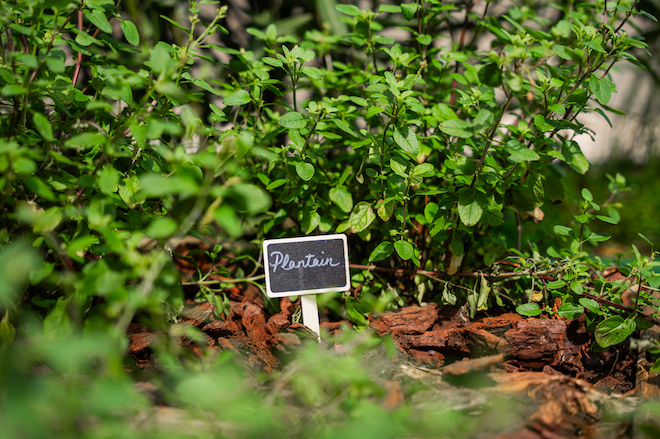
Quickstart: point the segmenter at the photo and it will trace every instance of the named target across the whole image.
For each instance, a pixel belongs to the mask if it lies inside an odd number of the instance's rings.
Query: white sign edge
[[[278,298],[299,295],[322,294],[320,293],[347,291],[351,288],[350,275],[350,270],[348,256],[348,251],[347,236],[344,234],[333,234],[331,235],[324,235],[300,237],[273,239],[264,240],[262,245],[266,286],[266,293],[269,298]],[[271,291],[270,284],[270,276],[268,266],[268,256],[267,249],[269,244],[282,243],[288,243],[314,241],[334,240],[341,239],[344,245],[344,253],[346,276],[346,284],[342,286],[327,288],[308,290],[277,292]]]

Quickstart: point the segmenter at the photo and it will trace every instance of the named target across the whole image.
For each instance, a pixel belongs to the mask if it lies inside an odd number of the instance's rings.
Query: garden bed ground
[[[469,320],[461,307],[440,307],[433,302],[421,306],[413,305],[370,318],[370,328],[381,337],[391,337],[399,353],[391,358],[379,350],[369,353],[379,369],[374,376],[387,392],[379,402],[384,408],[395,409],[405,404],[412,406],[439,401],[450,402],[452,409],[479,415],[496,399],[506,395],[516,401],[514,421],[503,427],[485,428],[482,437],[523,438],[645,437],[636,424],[658,423],[652,419],[641,420],[632,416],[641,402],[658,394],[658,376],[647,371],[651,364],[643,353],[630,349],[630,344],[625,342],[600,352],[593,348],[593,335],[587,331],[585,314],[575,320],[531,318],[525,319],[518,314],[506,313]],[[286,366],[307,340],[314,341],[317,336],[301,323],[291,323],[297,305],[286,298],[280,300],[281,313],[269,314],[258,287],[247,284],[226,290],[231,309],[220,319],[215,318],[212,304],[194,302],[195,288],[190,287],[186,292],[188,298],[178,324],[180,328],[195,327],[201,330],[204,339],[194,341],[183,336],[178,340],[193,353],[202,357],[203,350],[236,352],[249,369],[268,373]],[[144,372],[155,367],[151,347],[163,334],[134,322],[129,328],[130,344],[129,353],[135,361],[135,369]],[[353,331],[349,322],[323,321],[321,326],[327,333],[322,343],[323,348],[341,353],[344,347],[333,339],[340,331]],[[160,425],[181,424],[170,408],[161,407]],[[178,267],[184,277],[192,273],[193,266],[180,259]],[[157,398],[158,390],[148,383],[143,383],[157,405],[163,403]],[[197,262],[203,269],[206,262],[201,257]],[[188,250],[180,247],[177,252],[185,254]]]

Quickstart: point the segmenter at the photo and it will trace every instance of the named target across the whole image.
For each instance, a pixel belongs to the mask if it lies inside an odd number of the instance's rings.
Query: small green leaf
[[[417,137],[413,129],[409,126],[405,126],[401,128],[395,127],[393,135],[394,140],[401,148],[412,156],[416,156],[419,152],[419,145]]]
[[[588,310],[597,314],[601,314],[602,312],[598,303],[598,302],[592,299],[584,297],[581,297],[579,300],[580,305],[581,305]]]
[[[39,133],[45,140],[50,141],[54,141],[53,132],[51,123],[45,115],[36,111],[33,115],[33,121]]]
[[[128,229],[131,231],[135,231],[142,230],[143,226],[142,216],[139,211],[135,210],[136,209],[132,209],[127,212],[127,219]]]
[[[357,204],[354,208],[349,218],[349,225],[354,233],[358,233],[368,228],[375,219],[376,217],[369,202],[363,201]]]
[[[353,136],[354,137],[358,137],[357,135],[350,127],[346,122],[340,119],[331,119],[331,121],[335,123],[339,129],[340,128],[343,131]]]
[[[566,161],[573,170],[582,174],[585,174],[589,168],[589,162],[583,154],[577,142],[573,141],[568,141],[563,143],[562,150],[562,155],[565,157]]]
[[[46,317],[43,322],[44,334],[47,340],[63,342],[69,338],[73,331],[67,310],[67,306],[71,298],[60,297],[57,301],[55,306]]]
[[[358,7],[354,5],[348,5],[340,4],[335,7],[337,11],[338,11],[347,15],[354,16],[358,16],[360,15],[360,11]]]
[[[109,194],[113,193],[117,191],[119,180],[121,176],[119,171],[113,167],[106,165],[99,173],[98,179],[97,183],[101,192],[105,194]]]
[[[414,253],[414,247],[410,242],[402,240],[394,242],[394,247],[398,255],[404,260],[408,260],[412,258]]]
[[[602,321],[598,324],[594,333],[595,339],[601,347],[606,348],[615,345],[624,341],[635,331],[636,327],[633,319],[624,319],[620,316],[613,316]]]
[[[443,122],[439,125],[441,131],[448,135],[457,137],[462,138],[469,138],[473,136],[474,132],[472,123],[468,121],[457,119],[450,119]]]
[[[98,28],[105,33],[112,34],[112,27],[109,22],[105,14],[104,10],[100,9],[94,9],[90,10],[84,10],[85,15],[88,19],[91,22]]]
[[[463,256],[464,252],[464,245],[463,241],[455,237],[451,242],[450,245],[451,251],[454,255],[458,257]]]
[[[341,210],[347,213],[351,212],[353,208],[353,199],[351,194],[349,190],[344,186],[340,186],[330,189],[329,193],[329,197],[331,201],[337,205]]]
[[[120,197],[129,208],[133,208],[137,205],[143,204],[146,199],[146,196],[142,190],[141,191],[142,187],[136,175],[131,176],[133,177],[123,179],[124,184],[119,188],[119,193]]]
[[[605,81],[600,79],[596,75],[589,78],[588,84],[589,88],[596,98],[599,104],[606,105],[609,101],[611,97],[611,90],[609,86]]]
[[[542,132],[548,132],[553,130],[554,126],[549,123],[548,124],[548,119],[546,119],[543,115],[539,114],[534,115],[534,123],[537,128]]]
[[[524,146],[514,139],[510,141],[506,144],[506,148],[510,155],[507,160],[514,163],[520,163],[539,160],[540,157],[538,153]]]
[[[554,104],[549,106],[548,107],[549,110],[561,115],[563,115],[566,113],[566,109],[564,105],[558,104]]]
[[[516,308],[516,312],[517,312],[521,315],[531,317],[536,316],[541,314],[542,312],[538,304],[534,303],[529,303],[520,305]]]
[[[321,218],[318,212],[314,211],[304,212],[301,224],[302,230],[307,234],[308,234],[315,230],[321,222]]]
[[[302,162],[297,162],[295,166],[296,168],[296,172],[300,178],[305,181],[309,181],[315,174],[315,170],[314,166],[310,163]]]
[[[159,17],[167,21],[174,26],[185,31],[187,32],[185,33],[190,33],[190,29],[187,28],[183,26],[175,21],[164,15],[159,15]]]
[[[120,24],[122,30],[126,39],[131,45],[135,46],[139,46],[140,38],[139,33],[135,24],[130,21],[122,20]]]
[[[321,80],[325,76],[325,72],[323,70],[313,67],[305,66],[303,67],[302,68],[302,73],[309,77],[309,78],[317,80]]]
[[[469,188],[462,191],[459,196],[458,203],[458,210],[461,221],[467,226],[471,227],[478,223],[482,216],[485,208],[488,206],[488,200],[485,195],[475,188]]]
[[[162,217],[156,219],[150,223],[146,230],[146,234],[150,237],[156,239],[164,239],[168,238],[174,234],[177,230],[178,226],[175,220],[171,218],[167,217]]]
[[[479,70],[478,75],[479,80],[482,84],[493,87],[499,87],[502,83],[502,75],[500,67],[495,63],[491,63],[484,66]]]
[[[223,104],[227,106],[237,106],[244,105],[252,101],[248,92],[244,90],[238,90],[223,99]]]
[[[411,21],[413,19],[418,8],[418,4],[416,3],[412,3],[408,4],[401,4],[401,10],[403,14],[407,21]]]
[[[564,236],[574,236],[574,233],[572,229],[568,227],[561,225],[555,225],[554,228],[554,232],[559,235]]]
[[[568,320],[574,319],[578,317],[584,313],[584,309],[582,306],[574,304],[569,302],[565,302],[559,307],[558,311],[558,315],[563,318],[570,319]]]
[[[434,171],[435,171],[435,167],[433,164],[429,163],[421,163],[423,164],[416,165],[412,172],[413,177],[414,176],[425,176],[427,177],[433,175]]]
[[[282,126],[289,129],[301,129],[306,126],[307,122],[304,116],[301,113],[293,111],[295,112],[290,112],[285,114],[279,118],[278,123]]]
[[[557,281],[552,281],[547,283],[546,286],[547,289],[552,290],[556,289],[563,288],[566,286],[566,282],[565,282],[562,280],[555,280]]]
[[[374,249],[369,257],[369,262],[376,262],[387,258],[391,255],[394,250],[394,247],[392,243],[388,241],[384,241],[386,242],[382,242]]]
[[[420,35],[415,39],[417,40],[419,44],[426,46],[430,45],[433,41],[433,39],[430,35],[424,34],[425,35]]]

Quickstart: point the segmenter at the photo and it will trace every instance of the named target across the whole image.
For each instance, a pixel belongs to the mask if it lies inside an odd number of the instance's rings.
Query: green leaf
[[[82,133],[74,136],[70,138],[64,143],[66,147],[72,147],[91,148],[102,145],[106,142],[107,138],[108,137],[98,133]]]
[[[241,236],[242,232],[242,227],[241,222],[237,215],[235,210],[227,203],[224,203],[213,211],[215,220],[230,236],[235,238]]]
[[[135,24],[130,21],[122,20],[120,24],[121,28],[128,43],[134,46],[138,46],[140,41],[139,33]]]
[[[537,303],[529,303],[520,305],[516,308],[516,312],[517,312],[521,315],[529,317],[540,315],[542,311]]]
[[[248,92],[244,90],[238,90],[223,99],[223,104],[227,106],[237,106],[244,105],[252,101]]]
[[[8,308],[5,312],[4,316],[0,322],[0,345],[4,348],[12,344],[15,338],[16,333],[16,329],[9,319],[9,312]]]
[[[401,10],[403,14],[407,21],[411,21],[413,19],[418,8],[418,4],[416,3],[412,3],[408,4],[401,4]]]
[[[309,211],[304,213],[302,218],[301,227],[305,234],[309,234],[317,228],[321,221],[321,218],[318,212],[314,211]]]
[[[177,222],[173,219],[169,217],[162,217],[156,219],[150,223],[146,230],[146,233],[149,237],[160,240],[162,239],[166,239],[173,235],[177,230],[178,226]]]
[[[131,209],[138,205],[143,203],[146,199],[146,195],[141,190],[141,184],[136,175],[131,176],[133,177],[123,179],[124,184],[119,188],[119,194],[122,201],[128,205]]]
[[[565,302],[559,307],[558,311],[558,315],[563,318],[570,319],[568,320],[574,319],[578,317],[584,313],[584,309],[582,306],[574,304],[569,302]]]
[[[279,118],[278,123],[282,126],[289,129],[301,129],[306,126],[307,122],[304,116],[301,113],[293,111],[295,112],[290,112],[285,114]]]
[[[187,28],[181,25],[177,22],[164,15],[159,15],[159,17],[167,21],[174,26],[185,31],[186,33],[190,33],[190,29]]]
[[[433,164],[429,163],[421,163],[423,164],[416,165],[412,172],[412,175],[417,176],[432,176],[435,170],[435,166]]]
[[[369,262],[376,262],[387,258],[391,255],[394,250],[394,247],[392,243],[388,241],[384,241],[386,242],[382,242],[374,249],[369,257]]]
[[[349,190],[344,186],[340,186],[330,189],[329,193],[329,197],[331,201],[337,205],[341,210],[347,213],[351,212],[353,205],[353,199],[351,194]]]
[[[597,326],[594,333],[595,339],[601,347],[606,348],[620,343],[624,341],[635,331],[636,327],[633,319],[624,319],[620,316],[613,316],[601,321]]]
[[[495,63],[491,63],[484,66],[479,70],[478,75],[479,80],[482,84],[493,87],[499,87],[502,83],[502,75],[500,67]]]
[[[412,156],[416,157],[419,152],[419,145],[417,137],[413,129],[409,126],[405,126],[401,128],[395,127],[393,135],[394,141],[405,151]]]
[[[534,151],[526,147],[518,142],[517,140],[513,139],[506,144],[506,149],[509,153],[508,161],[515,163],[519,163],[539,160],[540,156]]]
[[[412,258],[414,254],[414,247],[410,242],[402,240],[394,242],[394,247],[398,255],[404,260],[408,260]]]
[[[309,181],[313,177],[315,173],[315,168],[311,163],[301,162],[297,162],[295,166],[296,172],[301,179],[305,181]]]
[[[574,236],[574,233],[572,229],[568,227],[561,225],[555,225],[554,228],[554,232],[559,235],[564,236]]]
[[[46,317],[43,322],[44,334],[47,340],[62,342],[67,340],[72,335],[73,331],[67,309],[68,304],[71,298],[60,297],[57,301],[55,306]]]
[[[556,289],[563,288],[566,286],[566,282],[562,280],[555,280],[557,281],[552,281],[547,283],[546,286],[547,289],[552,290]]]
[[[51,123],[45,115],[36,111],[33,115],[33,121],[40,135],[46,140],[51,142],[55,140],[53,136],[53,132]]]
[[[566,161],[573,170],[582,174],[585,174],[589,168],[589,162],[583,154],[577,142],[570,140],[572,141],[566,141],[562,146],[562,155],[565,157]]]
[[[450,244],[452,254],[459,257],[464,255],[464,245],[463,241],[455,237],[454,236]]]
[[[119,180],[121,176],[119,171],[113,167],[106,165],[99,173],[97,182],[98,186],[102,193],[106,194],[110,194],[117,191]]]
[[[131,231],[137,231],[142,230],[143,226],[142,216],[139,211],[135,210],[136,209],[132,209],[127,212],[127,219],[128,229]]]
[[[340,4],[335,7],[337,11],[338,11],[347,15],[354,16],[358,16],[360,15],[360,11],[358,7],[354,5],[348,5]]]
[[[611,237],[611,235],[594,232],[593,232],[588,236],[587,240],[592,243],[608,241]]]
[[[352,212],[349,218],[349,225],[354,233],[358,233],[368,228],[375,219],[376,217],[369,202],[361,201],[354,207]]]
[[[598,303],[598,302],[592,299],[584,297],[581,297],[579,300],[580,305],[581,305],[588,310],[597,314],[601,314],[602,312]]]
[[[458,210],[461,221],[467,226],[471,227],[478,223],[482,216],[485,208],[488,206],[488,200],[485,195],[475,188],[463,189],[459,196],[458,203]]]
[[[472,123],[468,121],[457,119],[450,119],[443,122],[439,125],[441,131],[448,135],[457,137],[462,138],[469,138],[473,136],[474,132],[474,128]]]
[[[537,128],[542,132],[548,132],[553,130],[554,126],[549,123],[548,124],[548,119],[546,119],[543,115],[539,114],[534,115],[534,123]]]
[[[611,97],[611,90],[609,86],[605,81],[600,79],[596,76],[590,76],[588,83],[589,88],[596,98],[599,104],[606,105],[609,101]]]
[[[105,33],[112,34],[112,27],[109,22],[105,14],[104,10],[100,9],[94,9],[90,10],[85,10],[84,12],[86,17],[98,28]]]
[[[561,115],[563,115],[566,113],[566,109],[564,105],[558,104],[554,104],[549,106],[548,107],[549,110]]]
[[[407,172],[408,162],[401,157],[397,156],[393,156],[390,160],[390,167],[392,171],[396,174],[406,179],[408,175]]]
[[[353,136],[354,137],[358,137],[357,135],[350,127],[346,122],[340,119],[331,119],[331,121],[335,123],[339,129],[340,128],[343,131]]]
[[[309,78],[317,80],[322,80],[325,75],[325,71],[322,70],[314,67],[305,66],[303,67],[302,68],[302,73],[309,77]]]
[[[420,35],[416,37],[416,39],[419,43],[420,44],[426,46],[430,45],[433,41],[433,39],[430,35],[424,34],[425,35]]]

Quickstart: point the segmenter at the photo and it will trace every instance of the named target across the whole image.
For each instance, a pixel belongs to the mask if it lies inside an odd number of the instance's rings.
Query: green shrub
[[[126,327],[138,312],[144,318],[176,315],[182,304],[182,287],[169,259],[174,246],[188,233],[235,238],[245,233],[257,238],[332,232],[349,232],[351,258],[369,268],[355,273],[353,280],[360,299],[329,307],[363,325],[364,313],[428,299],[445,304],[468,304],[470,315],[496,305],[523,305],[522,312],[542,312],[538,304],[560,296],[573,315],[584,309],[577,303],[590,278],[584,245],[601,243],[609,236],[591,231],[590,222],[617,223],[620,216],[611,201],[626,186],[622,176],[611,177],[611,199],[599,205],[585,188],[570,225],[541,222],[546,204],[565,201],[562,178],[567,172],[585,173],[590,166],[573,137],[591,131],[575,118],[582,112],[603,113],[615,88],[608,73],[618,61],[637,63],[630,50],[646,48],[642,40],[621,30],[624,23],[639,12],[626,3],[605,10],[605,3],[555,6],[563,17],[552,22],[524,4],[502,11],[489,2],[481,9],[437,2],[384,5],[373,11],[346,4],[324,12],[335,28],[307,30],[301,38],[281,34],[275,24],[247,31],[260,43],[249,50],[221,46],[226,6],[204,21],[201,7],[214,2],[190,2],[189,24],[183,25],[164,15],[160,21],[176,29],[178,45],[160,41],[147,45],[134,25],[108,0],[75,5],[64,1],[3,4],[2,30],[5,35],[0,69],[2,202],[4,277],[1,297],[8,341],[13,337],[14,323],[24,313],[40,315],[51,339],[65,338],[81,328]],[[397,284],[373,267],[373,263],[417,272]],[[526,219],[539,222],[533,243],[522,245]],[[222,301],[206,285],[203,296],[222,308]],[[237,255],[258,265],[259,255],[249,249]],[[615,298],[623,286],[608,284],[605,291]],[[398,40],[384,35],[383,31],[395,27],[401,32]],[[549,287],[537,270],[553,276]],[[503,272],[504,263],[515,265],[515,272]],[[241,279],[245,265],[231,275]],[[219,52],[230,61],[217,62]]]

